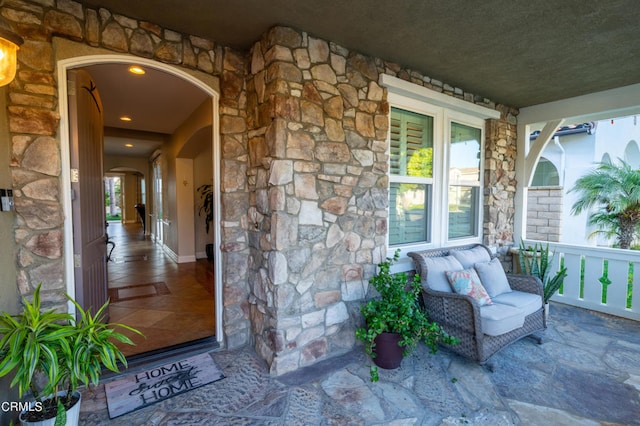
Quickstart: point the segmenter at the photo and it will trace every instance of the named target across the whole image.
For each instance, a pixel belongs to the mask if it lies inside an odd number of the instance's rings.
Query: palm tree
[[[602,233],[609,237],[616,237],[620,248],[629,249],[633,241],[640,233],[640,170],[633,168],[627,163],[619,158],[620,165],[616,165],[606,162],[597,163],[597,168],[578,179],[570,192],[579,192],[579,198],[572,207],[571,213],[576,215],[595,206],[597,210],[590,214],[588,223],[599,228],[593,233]]]

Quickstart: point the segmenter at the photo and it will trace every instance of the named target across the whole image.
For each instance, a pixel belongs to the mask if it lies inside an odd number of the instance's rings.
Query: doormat
[[[115,263],[125,263],[141,261],[147,261],[149,256],[145,255],[130,255],[128,256],[119,256],[114,258],[113,261]]]
[[[154,283],[149,283],[133,285],[121,287],[108,288],[108,296],[111,302],[116,302],[155,296],[172,294],[164,282],[152,282]]]
[[[111,419],[161,401],[224,378],[224,376],[208,353],[204,353],[179,361],[171,363],[142,372],[128,375],[122,378],[105,384],[105,390],[109,415]]]

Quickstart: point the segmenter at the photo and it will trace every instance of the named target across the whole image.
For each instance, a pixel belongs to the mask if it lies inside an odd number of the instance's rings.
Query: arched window
[[[558,171],[554,164],[550,161],[543,157],[541,157],[538,162],[534,175],[532,182],[532,187],[548,186],[559,186],[559,176]]]

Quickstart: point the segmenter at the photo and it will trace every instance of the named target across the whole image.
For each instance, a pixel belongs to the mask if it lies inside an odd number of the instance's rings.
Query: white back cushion
[[[432,290],[448,292],[453,292],[445,273],[446,271],[461,271],[464,269],[460,262],[453,256],[443,256],[441,257],[428,257],[424,259],[427,267],[427,284]]]
[[[454,256],[462,265],[464,269],[472,267],[477,263],[482,262],[487,262],[491,260],[489,252],[482,246],[477,246],[470,249],[460,250],[451,250],[450,255]]]

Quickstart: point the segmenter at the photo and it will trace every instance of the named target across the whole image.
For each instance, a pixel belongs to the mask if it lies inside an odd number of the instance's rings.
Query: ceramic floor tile
[[[109,313],[111,322],[121,322],[121,319],[133,313],[138,309],[134,308],[129,308],[122,306],[117,306],[113,303],[109,305]]]
[[[115,223],[109,226],[109,235],[116,244],[113,254],[114,258],[124,259],[124,262],[108,262],[109,288],[118,288],[117,296],[122,300],[115,299],[110,306],[111,320],[129,325],[136,328],[145,334],[144,339],[129,332],[125,333],[135,342],[136,346],[119,345],[127,356],[214,335],[215,323],[213,289],[213,265],[205,260],[189,263],[177,264],[167,257],[163,251],[142,236],[142,228],[138,225],[123,225]],[[143,284],[164,282],[170,294],[156,295],[152,287]]]
[[[173,314],[172,312],[145,309],[141,309],[135,311],[121,319],[120,322],[126,325],[129,325],[133,327],[143,326],[144,327],[150,327],[152,326],[161,320]]]

